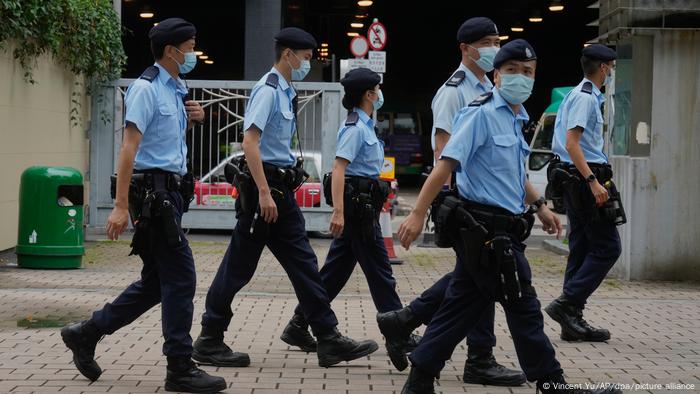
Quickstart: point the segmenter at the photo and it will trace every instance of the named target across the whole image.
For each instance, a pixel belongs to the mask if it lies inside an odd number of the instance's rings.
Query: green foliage
[[[50,53],[59,62],[76,75],[82,75],[99,84],[118,78],[126,59],[121,40],[121,27],[118,17],[113,9],[111,0],[0,0],[0,49],[9,39],[17,43],[13,54],[25,71],[25,80],[33,84],[32,71],[36,63],[36,58],[45,53]]]

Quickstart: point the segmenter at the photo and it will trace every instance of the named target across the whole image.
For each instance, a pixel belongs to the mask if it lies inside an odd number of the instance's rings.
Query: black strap
[[[593,86],[591,82],[589,81],[588,81],[584,83],[581,88],[581,92],[587,93],[588,94],[592,94],[593,90]]]
[[[490,91],[481,95],[469,104],[470,107],[473,107],[480,106],[487,102],[493,97],[493,93]]]
[[[451,86],[455,87],[460,85],[462,81],[466,78],[466,74],[463,70],[459,70],[455,72],[445,84],[447,86]]]
[[[151,82],[158,76],[159,72],[160,69],[154,65],[147,67],[146,69],[141,75],[138,79],[143,79],[148,81]]]

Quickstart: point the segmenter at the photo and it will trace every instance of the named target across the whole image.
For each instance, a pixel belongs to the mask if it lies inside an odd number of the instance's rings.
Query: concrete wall
[[[653,41],[653,88],[651,122],[651,139],[650,156],[646,158],[614,157],[612,161],[616,174],[616,180],[623,192],[629,222],[621,228],[623,243],[623,255],[615,268],[614,273],[620,277],[629,279],[700,280],[700,270],[696,269],[700,261],[700,66],[700,31],[695,31],[656,32]]]
[[[19,181],[22,172],[28,167],[35,165],[68,166],[76,168],[84,174],[87,169],[88,147],[85,130],[87,126],[85,114],[88,106],[82,87],[73,84],[80,80],[46,56],[40,58],[34,71],[35,85],[29,84],[23,80],[24,71],[12,57],[12,46],[6,46],[4,50],[0,50],[0,170],[0,250],[14,247],[16,243]],[[75,91],[80,92],[82,125],[72,128],[70,119],[71,95]]]

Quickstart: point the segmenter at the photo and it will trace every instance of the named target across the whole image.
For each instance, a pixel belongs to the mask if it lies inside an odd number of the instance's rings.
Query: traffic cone
[[[390,264],[398,265],[403,264],[403,261],[397,258],[394,247],[393,240],[393,233],[392,229],[389,205],[388,201],[384,203],[384,204],[380,213],[379,221],[385,246],[389,258]]]

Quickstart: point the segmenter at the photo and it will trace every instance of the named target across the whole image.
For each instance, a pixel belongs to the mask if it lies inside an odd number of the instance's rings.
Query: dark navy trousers
[[[409,306],[416,316],[418,316],[423,324],[429,324],[445,298],[446,292],[455,272],[450,272],[442,277],[432,286],[424,291],[421,296],[412,301]],[[467,335],[467,344],[470,349],[475,350],[491,350],[496,344],[496,337],[494,331],[495,307],[495,303],[492,302],[484,309],[483,314],[475,326]]]
[[[621,254],[621,241],[615,224],[608,220],[595,218],[595,200],[587,183],[582,183],[580,192],[583,207],[574,207],[568,194],[564,192],[564,201],[567,214],[569,230],[569,255],[563,285],[563,294],[582,308],[586,305],[587,300],[600,285]]]
[[[156,216],[153,220],[153,244],[151,252],[141,256],[143,263],[140,280],[133,283],[112,302],[107,304],[100,310],[93,313],[92,320],[98,329],[105,334],[110,334],[131,323],[148,310],[160,303],[162,307],[162,327],[164,339],[163,353],[168,356],[190,356],[192,352],[192,340],[190,334],[193,316],[193,299],[196,287],[196,277],[193,256],[185,235],[180,228],[180,242],[174,246],[168,245],[161,219]],[[167,192],[168,197],[176,208],[176,220],[180,221],[183,210],[183,200],[179,192]]]
[[[376,308],[379,312],[386,312],[401,309],[402,304],[396,291],[396,283],[387,253],[379,224],[375,222],[373,239],[369,243],[362,240],[361,229],[356,228],[346,221],[346,228],[342,237],[333,240],[324,264],[320,272],[323,284],[331,301],[335,298],[348,281],[355,267],[358,262],[367,280],[369,289]],[[302,311],[301,306],[297,306],[295,313],[300,314]]]
[[[276,223],[270,223],[269,235],[265,241],[254,240],[249,232],[253,218],[252,214],[240,213],[228,248],[206,297],[205,312],[202,318],[202,325],[221,330],[226,330],[233,316],[231,304],[235,296],[251,279],[257,267],[263,249],[266,245],[282,266],[291,281],[305,318],[315,332],[329,330],[337,325],[337,319],[330,307],[330,301],[319,274],[316,256],[310,245],[306,232],[304,218],[294,199],[294,194],[286,189],[283,201],[277,203],[278,217]]]
[[[456,267],[449,283],[442,303],[430,322],[420,344],[409,356],[414,367],[437,378],[458,344],[477,324],[494,301],[483,294],[476,285],[475,279],[458,257]],[[543,331],[544,324],[539,302],[534,292],[524,292],[522,297],[517,300],[502,303],[520,364],[528,380],[533,381],[562,372],[551,343]],[[513,249],[517,264],[519,278],[523,284],[531,284],[531,270],[524,253],[525,246],[513,238]]]

